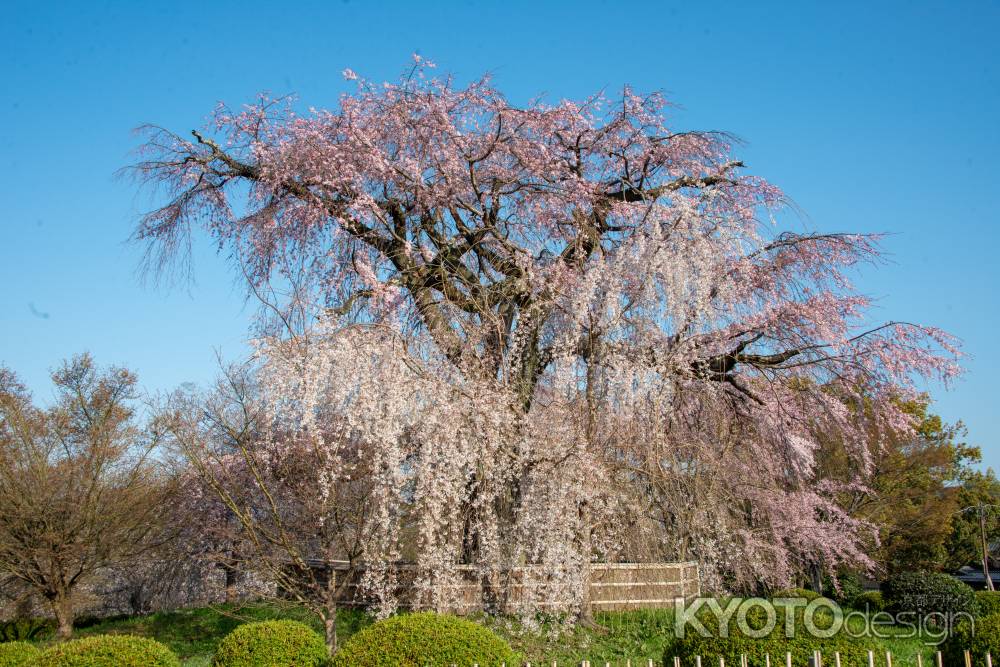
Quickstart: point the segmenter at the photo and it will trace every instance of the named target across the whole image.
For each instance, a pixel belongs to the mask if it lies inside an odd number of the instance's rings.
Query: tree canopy
[[[416,561],[432,597],[461,560],[481,569],[486,596],[510,605],[509,568],[528,561],[545,573],[536,590],[571,607],[580,604],[581,580],[592,557],[625,558],[624,550],[648,549],[686,513],[664,489],[694,484],[693,525],[724,526],[725,535],[693,539],[685,549],[698,557],[735,565],[769,581],[787,580],[805,563],[868,562],[859,547],[865,527],[837,508],[831,485],[815,477],[816,432],[836,432],[849,455],[870,467],[870,433],[911,428],[915,422],[898,401],[913,396],[913,379],[949,379],[959,372],[957,343],[941,330],[912,323],[869,321],[870,300],[851,287],[850,272],[881,257],[877,236],[790,229],[778,222],[784,199],[780,189],[747,171],[724,133],[673,130],[663,96],[623,89],[620,95],[515,106],[485,78],[464,86],[433,75],[431,64],[419,58],[398,83],[375,84],[344,71],[358,86],[333,109],[299,114],[288,101],[263,99],[238,111],[217,108],[212,127],[186,137],[152,126],[133,174],[166,195],[164,203],[140,220],[135,238],[148,242],[153,266],[186,248],[192,228],[203,227],[234,256],[249,288],[266,306],[258,347],[265,398],[281,429],[335,448],[362,442],[383,478],[373,495],[377,528],[365,554],[373,561],[397,557],[400,516],[418,517]],[[369,582],[392,607],[391,582]],[[351,438],[330,438],[324,429],[334,423]],[[849,405],[867,402],[863,420]],[[624,529],[641,537],[623,543]]]

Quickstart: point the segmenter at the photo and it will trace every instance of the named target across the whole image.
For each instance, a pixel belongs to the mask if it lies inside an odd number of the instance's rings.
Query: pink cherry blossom
[[[466,86],[427,74],[420,56],[398,83],[359,82],[335,110],[297,114],[288,101],[265,98],[240,110],[217,109],[212,138],[196,131],[192,140],[152,127],[135,174],[168,194],[167,202],[141,219],[135,236],[150,243],[153,262],[185,246],[191,227],[201,226],[236,258],[254,294],[265,302],[257,347],[270,408],[283,431],[317,435],[314,424],[339,420],[353,437],[331,439],[331,448],[364,442],[379,476],[367,554],[368,583],[389,611],[396,603],[389,560],[413,557],[427,605],[445,606],[460,563],[476,568],[488,606],[581,610],[587,565],[593,559],[698,559],[708,585],[734,587],[783,583],[809,566],[870,565],[860,546],[871,528],[848,518],[831,500],[834,490],[815,475],[816,434],[834,431],[863,464],[870,451],[870,433],[909,426],[897,403],[924,380],[947,380],[959,374],[957,342],[939,329],[903,322],[872,322],[869,299],[855,290],[847,274],[881,260],[878,236],[793,230],[774,223],[785,199],[780,189],[746,171],[724,134],[675,130],[664,97],[624,89],[620,95],[514,106],[485,77]],[[531,563],[530,586],[516,586],[509,573]]]

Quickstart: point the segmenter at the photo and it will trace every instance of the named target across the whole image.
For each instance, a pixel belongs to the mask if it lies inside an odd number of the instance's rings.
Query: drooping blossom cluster
[[[619,96],[514,106],[485,78],[465,86],[430,76],[427,61],[418,61],[399,83],[378,85],[345,73],[358,87],[332,111],[296,112],[292,103],[266,99],[238,111],[218,108],[211,137],[195,132],[193,141],[153,128],[135,173],[169,193],[168,202],[142,219],[136,235],[169,255],[198,224],[232,251],[255,294],[264,296],[284,330],[266,329],[258,351],[273,413],[288,431],[309,431],[318,418],[342,420],[346,443],[366,443],[378,480],[368,552],[368,585],[393,608],[392,560],[414,560],[428,605],[445,606],[460,564],[477,571],[488,607],[582,606],[587,565],[592,559],[699,558],[721,585],[780,584],[811,563],[827,569],[867,560],[857,547],[861,526],[837,511],[813,468],[817,432],[835,429],[851,452],[863,458],[874,432],[907,427],[897,403],[917,378],[947,379],[958,373],[956,343],[942,331],[911,324],[869,322],[869,300],[854,289],[847,274],[880,258],[876,236],[791,231],[776,222],[783,194],[771,184],[745,173],[723,134],[673,131],[663,97],[624,89]]]

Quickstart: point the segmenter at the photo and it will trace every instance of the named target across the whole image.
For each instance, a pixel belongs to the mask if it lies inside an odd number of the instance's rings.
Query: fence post
[[[765,653],[765,667],[770,667],[770,658],[769,653]]]
[[[841,667],[841,660],[839,652],[835,652],[834,655],[835,667]]]
[[[696,655],[695,659],[696,667],[702,667],[701,661],[701,657],[700,655]]]
[[[986,667],[992,667],[992,661],[991,654],[988,650],[985,657],[986,659]]]
[[[892,656],[890,651],[886,651],[886,666],[888,667],[892,667]]]
[[[791,653],[786,651],[785,662],[786,667],[792,667],[792,662]]]
[[[971,667],[971,658],[970,651],[968,650],[964,650],[963,653],[965,667]]]
[[[943,667],[943,661],[941,651],[937,651],[935,655],[937,667]]]
[[[873,651],[869,650],[867,653],[868,657],[868,667],[874,667],[874,658]]]
[[[917,660],[917,667],[923,667],[922,659],[922,655],[918,652],[916,656]]]

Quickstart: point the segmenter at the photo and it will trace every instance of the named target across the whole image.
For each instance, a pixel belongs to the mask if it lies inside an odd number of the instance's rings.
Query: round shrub
[[[976,599],[973,590],[966,584],[946,574],[926,572],[911,572],[899,574],[888,580],[883,586],[883,595],[888,611],[895,613],[909,612],[920,616],[932,613],[952,614],[965,613],[974,614],[976,610]]]
[[[851,602],[851,606],[857,610],[875,612],[881,612],[886,610],[886,604],[880,591],[866,591],[855,597]]]
[[[352,636],[335,655],[332,662],[332,667],[448,667],[452,665],[499,665],[505,662],[509,665],[517,664],[517,657],[508,644],[488,629],[473,622],[453,616],[430,613],[411,613],[388,618],[371,625]]]
[[[815,599],[823,597],[821,594],[814,591],[802,588],[789,588],[787,589],[779,590],[772,595],[772,599],[783,598],[803,598],[810,602]]]
[[[181,667],[178,658],[164,645],[152,639],[129,635],[96,635],[59,644],[47,649],[31,663],[29,667]]]
[[[21,641],[14,641],[10,642],[0,643],[0,667],[19,667],[26,666],[41,654],[41,650],[35,646],[27,642]]]
[[[984,591],[975,591],[976,605],[976,612],[978,616],[987,616],[1000,613],[1000,592],[983,590]]]
[[[783,664],[786,652],[792,654],[793,664],[807,664],[817,649],[827,656],[839,651],[843,667],[866,667],[868,648],[880,653],[878,642],[860,642],[852,639],[843,629],[832,637],[816,637],[809,633],[804,620],[804,608],[796,607],[792,637],[786,637],[785,613],[782,608],[776,609],[774,628],[764,636],[754,636],[766,628],[768,619],[763,609],[755,606],[746,616],[749,633],[744,633],[736,622],[736,613],[730,620],[725,638],[720,630],[718,616],[707,609],[700,612],[696,616],[709,634],[705,637],[695,627],[687,626],[684,637],[674,641],[664,652],[663,663],[665,667],[672,667],[674,656],[679,657],[685,667],[697,665],[696,656],[701,656],[702,665],[718,664],[719,658],[724,658],[728,664],[739,665],[742,656],[746,656],[751,665],[763,665],[768,654],[772,664]],[[832,627],[833,617],[828,607],[821,607],[813,612],[813,621],[817,628],[824,630]],[[797,595],[788,595],[785,597],[804,597]]]
[[[323,638],[311,628],[300,622],[289,620],[271,620],[240,625],[222,640],[211,664],[216,667],[270,667],[278,665],[292,667],[312,667],[325,664],[328,658],[328,652]]]
[[[976,619],[972,622],[966,621],[960,623],[953,629],[942,650],[945,664],[956,665],[964,664],[964,650],[969,650],[973,665],[985,665],[985,655],[988,651],[993,656],[1000,655],[1000,614],[993,614]]]

